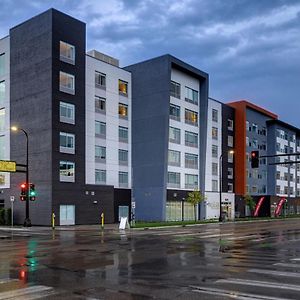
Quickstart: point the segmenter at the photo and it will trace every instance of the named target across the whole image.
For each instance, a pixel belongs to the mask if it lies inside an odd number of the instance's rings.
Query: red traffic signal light
[[[26,183],[22,183],[20,186],[21,189],[20,194],[20,200],[22,201],[26,201],[27,195],[27,187]]]
[[[259,151],[252,151],[251,154],[251,167],[254,168],[259,168]]]

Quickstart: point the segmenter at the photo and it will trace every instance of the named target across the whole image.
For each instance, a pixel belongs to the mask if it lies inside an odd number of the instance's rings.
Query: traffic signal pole
[[[26,138],[26,196],[27,194],[26,201],[25,218],[24,223],[24,227],[31,227],[31,221],[29,215],[29,199],[30,195],[29,178],[29,142],[28,135],[26,131],[22,129],[19,129],[25,134]]]

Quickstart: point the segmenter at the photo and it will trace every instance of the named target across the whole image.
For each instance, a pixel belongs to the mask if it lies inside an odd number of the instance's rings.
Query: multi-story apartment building
[[[101,212],[105,212],[106,221],[114,222],[118,215],[118,206],[130,206],[131,168],[131,73],[119,68],[116,60],[93,51],[86,54],[85,44],[86,40],[85,24],[54,9],[51,9],[11,29],[9,36],[0,41],[0,89],[1,159],[15,160],[19,164],[25,163],[26,140],[24,135],[10,133],[10,125],[16,125],[28,132],[29,144],[29,171],[30,181],[35,183],[37,191],[37,200],[30,205],[32,224],[49,224],[52,212],[56,215],[57,224],[78,224],[99,223]],[[6,173],[1,175],[2,201],[5,200],[5,206],[9,207],[9,196],[19,197],[20,192],[20,183],[25,181],[24,174],[17,173],[11,174]],[[15,221],[21,223],[24,218],[24,203],[15,201]]]
[[[206,167],[205,172],[205,193],[206,197],[205,206],[205,218],[218,218],[220,213],[220,190],[221,188],[222,211],[226,212],[229,218],[233,219],[235,206],[234,181],[234,109],[214,99],[209,98],[208,103],[208,114],[207,137]]]
[[[181,61],[170,55],[166,55],[126,67],[125,69],[132,73],[133,89],[132,93],[133,109],[132,129],[133,151],[133,194],[136,204],[136,218],[146,220],[160,220],[181,219],[183,209],[184,219],[193,218],[191,206],[185,201],[190,191],[197,189],[205,192],[205,177],[207,126],[208,82],[208,75],[201,71]],[[199,211],[197,218],[204,217],[204,203]]]

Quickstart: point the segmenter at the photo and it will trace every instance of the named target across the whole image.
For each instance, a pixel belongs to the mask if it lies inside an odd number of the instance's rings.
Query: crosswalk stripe
[[[300,268],[300,264],[290,263],[276,263],[272,265],[277,266],[292,268]]]
[[[240,285],[254,286],[259,287],[263,287],[279,289],[287,290],[300,291],[300,286],[298,285],[286,284],[280,283],[280,286],[278,283],[263,281],[250,280],[242,279],[238,279],[233,278],[229,279],[222,279],[217,281],[217,283],[235,284]]]
[[[240,300],[289,300],[286,298],[282,298],[265,296],[261,295],[246,293],[241,293],[236,291],[220,289],[201,287],[191,286],[193,292],[201,293],[210,295],[226,297],[232,298]]]
[[[5,279],[0,279],[0,284],[6,284],[12,282],[17,282],[20,280],[16,279],[4,278]]]
[[[300,261],[300,258],[292,258],[294,259],[289,259],[292,261]]]
[[[54,289],[50,287],[38,285],[36,286],[34,286],[26,288],[18,289],[11,291],[4,292],[0,293],[0,300],[9,299],[17,299],[17,297],[20,297],[26,295],[26,299],[30,299],[29,298],[29,296],[36,297],[34,298],[30,298],[31,299],[37,299],[42,297],[44,296],[40,293],[47,292],[49,292]],[[36,295],[31,295],[31,294],[35,294]]]
[[[254,273],[269,275],[279,276],[286,277],[291,277],[300,278],[300,273],[290,272],[284,272],[271,270],[259,269],[251,269],[247,272]]]

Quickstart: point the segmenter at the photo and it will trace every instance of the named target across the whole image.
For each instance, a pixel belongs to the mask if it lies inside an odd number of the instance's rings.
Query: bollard
[[[101,216],[101,227],[103,231],[104,228],[104,214],[102,211]]]
[[[54,231],[55,227],[55,213],[52,213],[51,224],[52,224],[52,228]]]

